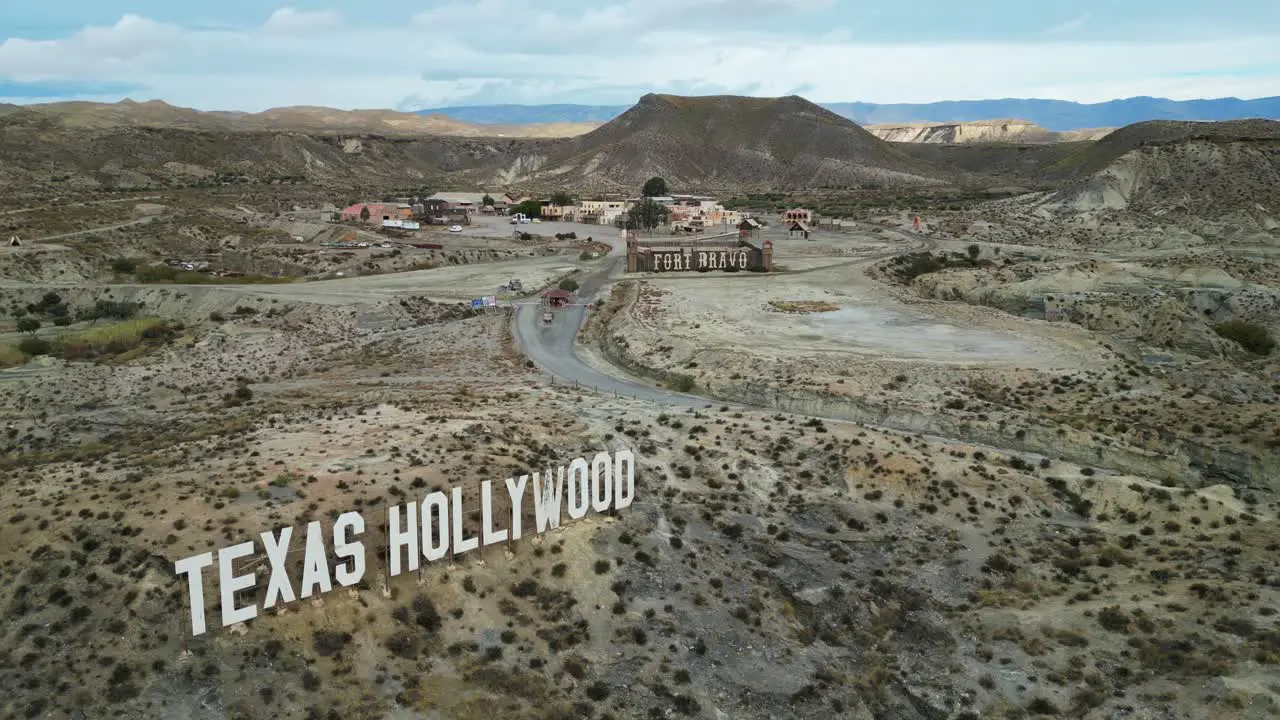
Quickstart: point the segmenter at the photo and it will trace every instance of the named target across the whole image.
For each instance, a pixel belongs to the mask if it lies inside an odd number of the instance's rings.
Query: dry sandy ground
[[[284,286],[147,289],[157,308],[189,319],[184,335],[129,363],[57,365],[49,374],[14,374],[0,392],[0,424],[5,425],[0,535],[0,715],[22,717],[363,717],[551,720],[654,717],[897,720],[1057,717],[1209,720],[1272,717],[1280,710],[1276,498],[1259,491],[1217,486],[1192,491],[976,446],[770,412],[679,411],[547,385],[514,352],[506,316],[424,305],[417,296],[466,299],[511,278],[554,278],[563,257]],[[1087,344],[1066,331],[957,304],[907,304],[848,266],[791,276],[656,279],[629,327],[641,343],[675,345],[710,372],[805,373],[866,385],[911,367],[912,380],[944,393],[968,366],[1015,377],[1088,362]],[[357,509],[371,522],[369,541],[377,548],[387,505],[415,501],[437,486],[473,485],[619,446],[634,448],[640,461],[636,504],[615,518],[592,516],[545,536],[461,557],[385,582],[372,562],[364,584],[193,639],[184,638],[185,589],[172,572],[177,558]],[[768,310],[770,299],[839,303],[835,321]],[[225,295],[260,312],[220,323],[207,319],[213,296]],[[923,352],[901,339],[914,334],[930,339]],[[1028,371],[1001,370],[1011,354]]]
[[[542,386],[505,353],[502,326],[466,319],[478,343],[453,357],[450,368],[496,354],[481,380],[376,383],[334,371],[322,387],[256,385],[251,405],[223,411],[241,427],[137,452],[124,440],[107,462],[54,463],[15,472],[0,507],[0,543],[9,548],[0,595],[13,619],[4,636],[11,681],[0,704],[7,714],[130,711],[185,718],[241,715],[484,718],[648,717],[859,718],[1007,717],[1048,708],[1063,716],[1158,718],[1264,718],[1278,706],[1266,680],[1268,625],[1245,621],[1280,606],[1274,587],[1251,590],[1250,572],[1274,528],[1274,509],[1245,505],[1226,487],[1159,500],[1163,489],[1134,477],[1083,478],[1075,466],[1015,470],[1000,452],[767,413],[681,412]],[[640,457],[637,504],[615,519],[592,516],[547,535],[466,555],[387,582],[377,558],[360,588],[293,603],[235,629],[217,629],[216,596],[209,599],[215,631],[184,641],[183,592],[169,570],[178,557],[355,509],[372,523],[365,539],[378,548],[387,505],[415,500],[433,488],[497,480],[596,449],[627,446]],[[96,573],[82,586],[58,579],[79,552]],[[449,331],[401,353],[442,352],[459,337]],[[1092,520],[1073,512],[1072,493],[1093,504]],[[70,588],[68,604],[27,602],[29,596],[60,598]],[[67,693],[47,694],[52,678],[64,678]],[[1239,548],[1240,564],[1228,563],[1219,549]],[[395,354],[378,357],[373,367],[395,368]],[[1065,497],[1046,477],[1068,477]]]
[[[580,265],[576,257],[553,256],[541,258],[528,258],[490,263],[454,266],[421,271],[283,285],[256,286],[248,293],[268,295],[285,300],[340,305],[390,299],[406,295],[422,296],[435,300],[457,302],[499,293],[497,288],[513,279],[520,279],[524,287],[533,290],[553,282],[577,269]]]
[[[776,276],[740,282],[734,277],[677,281],[649,280],[644,283],[658,294],[647,309],[635,315],[636,342],[678,343],[701,352],[739,348],[747,354],[777,361],[800,362],[813,355],[857,356],[950,365],[997,365],[1034,368],[1060,368],[1089,366],[1089,357],[1056,338],[1046,324],[961,311],[938,304],[905,305],[861,276],[861,267],[815,272],[796,277]],[[793,313],[777,311],[770,302],[817,301],[830,303],[838,308],[827,312]]]

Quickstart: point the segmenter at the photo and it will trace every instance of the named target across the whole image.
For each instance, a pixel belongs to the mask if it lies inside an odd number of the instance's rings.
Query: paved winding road
[[[542,309],[535,304],[518,304],[513,321],[513,334],[522,351],[541,370],[562,381],[592,387],[601,392],[634,397],[638,399],[681,407],[742,406],[677,392],[631,379],[620,369],[613,373],[605,373],[586,363],[578,355],[575,340],[586,314],[585,304],[574,305],[554,313],[554,320],[548,325],[541,323]],[[624,269],[625,246],[616,242],[602,265],[580,279],[580,287],[577,293],[581,303],[597,303],[602,290]],[[909,250],[898,249],[839,264],[848,265],[873,262],[900,254]],[[931,249],[934,243],[926,238],[902,231],[907,236],[922,243],[917,249]]]
[[[585,318],[586,309],[584,304],[573,305],[554,313],[554,320],[548,325],[541,322],[542,309],[536,304],[517,305],[513,323],[513,334],[522,351],[540,369],[562,381],[589,386],[601,392],[629,396],[648,401],[684,407],[704,407],[712,403],[707,399],[680,393],[599,371],[579,358],[575,344],[577,334]],[[594,303],[603,288],[624,268],[626,246],[617,242],[601,266],[581,278],[577,294],[582,303]]]

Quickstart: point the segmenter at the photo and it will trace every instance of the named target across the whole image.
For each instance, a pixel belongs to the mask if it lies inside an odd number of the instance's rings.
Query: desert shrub
[[[112,270],[118,273],[131,274],[137,270],[138,266],[138,261],[133,258],[122,257],[112,260],[110,264]]]
[[[1242,321],[1233,321],[1216,325],[1212,328],[1218,335],[1234,342],[1250,353],[1261,356],[1269,355],[1274,348],[1275,343],[1265,327]]]
[[[1128,629],[1130,622],[1129,617],[1117,606],[1108,606],[1099,611],[1097,616],[1099,624],[1104,628],[1113,632],[1123,632]]]
[[[947,267],[948,263],[946,255],[936,257],[927,252],[899,256],[894,261],[893,275],[901,282],[909,282],[918,276],[939,271]]]
[[[695,388],[696,383],[693,377],[687,374],[677,374],[668,381],[668,386],[673,389],[679,392],[690,392]]]
[[[1042,715],[1055,716],[1060,714],[1058,708],[1048,701],[1042,698],[1036,698],[1028,704],[1027,711],[1033,715]]]
[[[414,619],[417,624],[429,632],[436,632],[441,626],[441,618],[435,605],[429,597],[419,594],[413,600]]]
[[[416,636],[408,631],[402,630],[395,633],[385,641],[385,647],[395,656],[408,659],[413,659],[419,656],[419,647]]]
[[[148,342],[167,340],[177,333],[177,328],[158,318],[149,317],[127,320],[113,325],[96,328],[62,339],[58,344],[58,354],[69,360],[90,359],[128,352]]]
[[[94,321],[101,319],[127,320],[133,318],[142,309],[142,304],[133,302],[104,300],[97,300],[93,307],[86,309],[79,314],[80,319]]]
[[[17,320],[16,325],[16,329],[20,332],[35,334],[34,333],[39,330],[42,324],[38,319],[28,317],[24,317]]]
[[[576,292],[580,287],[578,283],[571,278],[566,278],[558,283],[559,288],[568,292]]]
[[[316,653],[322,657],[328,657],[338,653],[352,640],[352,634],[331,630],[315,630],[313,634],[313,645]]]
[[[49,355],[53,353],[54,349],[53,344],[43,338],[35,337],[28,337],[20,340],[17,346],[17,350],[25,356],[32,356]]]

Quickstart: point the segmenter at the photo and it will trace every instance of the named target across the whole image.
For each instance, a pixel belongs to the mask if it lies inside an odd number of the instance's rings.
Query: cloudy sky
[[[318,0],[313,4],[278,5],[268,0],[42,0],[0,3],[0,102],[42,102],[71,98],[109,101],[159,99],[187,107],[254,111],[285,105],[411,109],[456,105],[540,103],[629,104],[647,91],[695,94],[802,95],[814,101],[927,102],[948,99],[1039,97],[1092,102],[1139,95],[1179,98],[1280,96],[1280,2],[1253,0],[1082,0],[1048,6],[1019,0],[898,0],[884,3],[849,0],[419,0]]]

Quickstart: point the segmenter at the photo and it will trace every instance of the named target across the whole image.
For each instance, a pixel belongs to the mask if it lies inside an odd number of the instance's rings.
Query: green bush
[[[58,351],[63,358],[69,360],[84,360],[129,352],[149,342],[163,343],[176,335],[180,328],[169,324],[158,318],[136,318],[112,325],[93,329],[64,338],[59,342]]]
[[[122,257],[112,260],[110,264],[112,270],[118,273],[129,274],[135,272],[138,266],[138,260],[131,258]]]
[[[1213,326],[1214,331],[1220,336],[1233,341],[1250,353],[1261,356],[1268,356],[1274,348],[1275,342],[1264,327],[1243,321],[1232,321]]]
[[[22,339],[17,346],[18,350],[27,356],[39,356],[52,354],[53,346],[50,342],[42,338],[32,336]]]
[[[944,268],[948,265],[947,256],[943,255],[934,256],[931,252],[913,252],[913,254],[897,256],[893,261],[892,274],[899,282],[908,283],[924,274],[935,273]]]
[[[693,377],[687,374],[679,374],[672,377],[668,383],[669,387],[679,392],[690,392],[695,388],[696,383]]]
[[[559,283],[558,287],[561,289],[571,293],[577,291],[580,286],[576,281],[570,278],[566,278]]]

